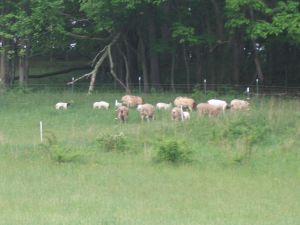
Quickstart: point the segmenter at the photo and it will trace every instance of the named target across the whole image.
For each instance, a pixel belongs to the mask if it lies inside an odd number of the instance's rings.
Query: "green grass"
[[[90,96],[83,93],[57,92],[46,92],[24,93],[9,92],[0,95],[0,224],[54,224],[101,224],[105,225],[134,224],[190,224],[212,224],[216,225],[235,224],[285,224],[300,224],[300,153],[300,107],[298,99],[255,99],[251,101],[252,109],[246,112],[228,113],[217,118],[198,117],[196,112],[192,113],[191,120],[184,123],[171,121],[169,112],[157,112],[156,121],[149,123],[141,122],[136,109],[131,109],[128,124],[121,124],[115,120],[115,113],[113,107],[108,110],[92,110],[92,102],[98,100],[105,100],[113,104],[115,99],[120,99],[122,93],[96,93]],[[153,160],[162,142],[169,139],[184,142],[192,153],[190,163],[175,164],[165,163],[155,163]],[[46,138],[54,134],[57,140],[56,146],[62,153],[79,155],[73,161],[64,163],[57,162],[50,154],[54,145],[46,149],[40,145],[39,134],[39,121],[43,121]],[[102,134],[117,134],[122,132],[126,138],[129,150],[120,152],[116,151],[107,151],[95,141]],[[142,95],[146,101],[153,104],[159,101],[169,102],[176,97],[171,94]],[[65,111],[55,111],[54,104],[58,101],[74,100],[74,105]]]

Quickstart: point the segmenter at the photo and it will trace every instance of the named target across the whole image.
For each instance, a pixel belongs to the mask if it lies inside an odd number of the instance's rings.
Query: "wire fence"
[[[293,87],[281,86],[266,85],[260,84],[250,85],[242,84],[244,85],[228,84],[214,84],[203,82],[204,83],[192,84],[173,84],[175,85],[167,84],[149,84],[150,87],[149,90],[150,93],[162,93],[166,92],[185,93],[203,92],[205,94],[212,92],[227,95],[225,94],[235,93],[262,96],[295,96],[300,97],[300,86]],[[79,83],[76,83],[72,85],[68,85],[65,83],[30,83],[25,87],[35,91],[35,90],[60,91],[83,92],[88,91],[89,86],[89,82],[83,82]],[[123,92],[126,90],[116,83],[96,83],[93,90],[98,91]],[[133,93],[144,93],[144,86],[140,83],[130,83],[129,86]],[[13,87],[18,89],[18,84]]]

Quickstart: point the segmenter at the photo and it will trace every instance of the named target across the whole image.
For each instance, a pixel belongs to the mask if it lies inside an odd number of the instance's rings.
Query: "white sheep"
[[[122,104],[121,102],[118,102],[117,98],[115,101],[115,107],[117,108],[123,105]]]
[[[208,103],[211,105],[215,106],[220,109],[222,109],[222,110],[224,113],[226,109],[230,108],[230,105],[226,103],[226,101],[215,99],[210,99],[212,100],[208,100]]]
[[[186,111],[183,111],[182,114],[182,119],[185,120],[190,120],[190,113]]]
[[[109,107],[109,103],[104,101],[99,101],[101,102],[94,102],[93,105],[93,109],[103,109],[101,108],[108,109]]]
[[[55,109],[59,110],[62,109],[66,110],[70,104],[71,103],[63,102],[58,102],[57,104],[56,102]]]
[[[172,104],[173,103],[166,104],[168,103],[164,103],[160,102],[156,104],[156,108],[158,109],[162,109],[167,110],[171,108]]]

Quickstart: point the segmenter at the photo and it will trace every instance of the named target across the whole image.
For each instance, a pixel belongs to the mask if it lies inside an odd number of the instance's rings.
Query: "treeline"
[[[0,3],[0,75],[2,88],[8,88],[12,86],[17,76],[20,85],[28,84],[30,61],[40,57],[47,60],[63,56],[67,57],[70,51],[78,58],[87,59],[91,62],[92,68],[90,72],[75,80],[75,83],[84,77],[90,77],[90,85],[89,92],[93,91],[96,76],[105,76],[109,73],[125,90],[130,91],[132,83],[136,83],[140,75],[145,93],[152,88],[160,89],[162,85],[168,84],[173,90],[178,83],[185,84],[188,91],[193,84],[200,83],[205,79],[210,83],[249,84],[258,79],[266,85],[299,85],[300,81],[300,5],[298,0],[146,0],[100,0],[96,1],[86,0],[3,0]]]

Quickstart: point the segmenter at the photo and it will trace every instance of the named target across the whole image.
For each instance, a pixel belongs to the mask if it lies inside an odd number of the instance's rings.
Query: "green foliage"
[[[170,139],[165,139],[161,141],[159,145],[159,149],[156,156],[154,158],[155,161],[160,162],[180,163],[183,162],[189,162],[190,160],[191,151],[189,150],[188,149],[185,143],[172,138],[168,138]]]
[[[104,150],[109,152],[112,151],[122,152],[129,149],[128,148],[127,138],[122,131],[121,133],[115,134],[103,133],[99,135],[99,136],[96,140],[99,145],[104,148]]]
[[[58,142],[56,135],[52,132],[47,131],[49,132],[45,132],[44,142],[40,145],[42,149],[46,150],[49,154],[51,159],[55,162],[62,163],[66,163],[78,161],[81,157],[82,155],[77,151],[69,147],[67,147],[62,144]]]
[[[250,119],[246,117],[247,118],[240,118],[240,120],[229,123],[223,134],[223,138],[225,138],[232,142],[234,142],[237,140],[244,140],[246,144],[247,144],[251,147],[255,144],[257,144],[264,140],[270,130],[270,129],[265,123],[263,118],[259,119],[258,121]]]
[[[176,23],[173,24],[172,33],[172,37],[175,38],[179,39],[179,43],[187,43],[193,45],[198,43],[199,41],[199,37],[195,34],[195,30],[193,27],[187,26],[181,23],[176,22]]]

